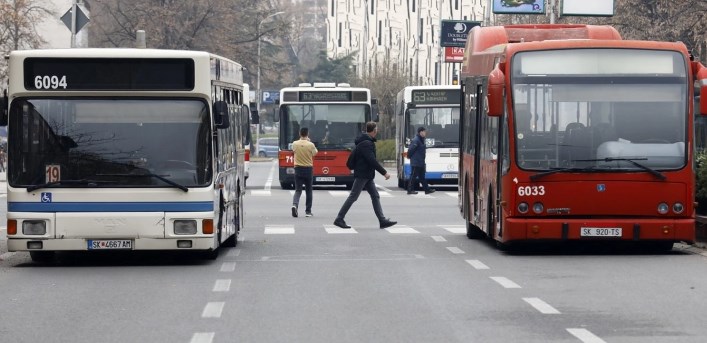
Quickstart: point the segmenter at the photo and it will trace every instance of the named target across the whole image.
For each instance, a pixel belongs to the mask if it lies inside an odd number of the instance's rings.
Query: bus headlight
[[[518,206],[517,208],[519,212],[524,214],[528,212],[529,208],[528,204],[524,202],[521,202]]]
[[[195,220],[174,220],[174,234],[179,235],[189,235],[196,234],[197,230],[197,224]]]
[[[537,214],[541,214],[543,212],[544,208],[543,204],[539,202],[537,202],[533,204],[533,212]]]
[[[42,235],[46,234],[46,222],[43,220],[25,220],[22,224],[22,233],[25,235]]]
[[[660,203],[657,208],[659,214],[667,214],[669,210],[669,208],[668,204],[664,203]]]
[[[683,212],[684,211],[684,207],[682,203],[678,202],[673,205],[673,212],[677,214],[679,214]]]

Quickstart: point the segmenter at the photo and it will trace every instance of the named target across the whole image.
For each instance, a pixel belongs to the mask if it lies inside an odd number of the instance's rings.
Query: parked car
[[[258,157],[276,157],[278,153],[279,149],[278,142],[278,138],[261,138],[257,141],[259,142],[258,147]]]

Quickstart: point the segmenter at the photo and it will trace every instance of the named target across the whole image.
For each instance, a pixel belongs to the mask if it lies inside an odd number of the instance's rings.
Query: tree
[[[320,50],[318,57],[318,65],[312,70],[303,74],[302,82],[332,82],[339,83],[346,82],[351,83],[354,78],[352,68],[355,52],[340,58],[335,58],[331,59],[327,57],[326,51]]]
[[[0,0],[0,45],[3,55],[7,54],[13,50],[40,48],[45,42],[39,35],[37,31],[36,24],[43,21],[43,19],[54,14],[53,9],[43,0]],[[5,83],[7,79],[7,61],[3,58],[0,62],[0,79]]]

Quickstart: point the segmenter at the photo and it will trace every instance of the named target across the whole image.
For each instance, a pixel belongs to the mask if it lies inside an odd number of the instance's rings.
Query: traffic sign
[[[76,32],[80,31],[90,20],[86,13],[86,9],[80,4],[77,4],[76,9],[77,7],[76,20]],[[71,30],[72,28],[71,22],[72,18],[72,9],[70,9],[59,19]]]

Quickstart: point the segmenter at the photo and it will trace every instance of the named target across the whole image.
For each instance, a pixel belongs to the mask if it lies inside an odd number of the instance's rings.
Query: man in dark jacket
[[[376,158],[375,136],[377,135],[377,124],[369,121],[366,125],[366,133],[361,134],[355,141],[356,145],[355,154],[354,182],[350,193],[339,212],[333,224],[344,229],[352,228],[344,222],[344,218],[350,208],[358,198],[362,190],[365,188],[371,197],[374,211],[379,221],[381,230],[394,225],[398,222],[392,221],[384,216],[380,202],[380,197],[374,182],[375,172],[377,171],[388,180],[390,175],[378,162]]]
[[[407,194],[417,194],[416,187],[421,182],[426,195],[432,193],[436,190],[430,189],[425,177],[426,171],[426,143],[425,145],[426,129],[423,127],[419,127],[417,131],[418,133],[416,137],[412,139],[408,148],[407,155],[410,160],[411,170],[411,174],[407,190]]]

